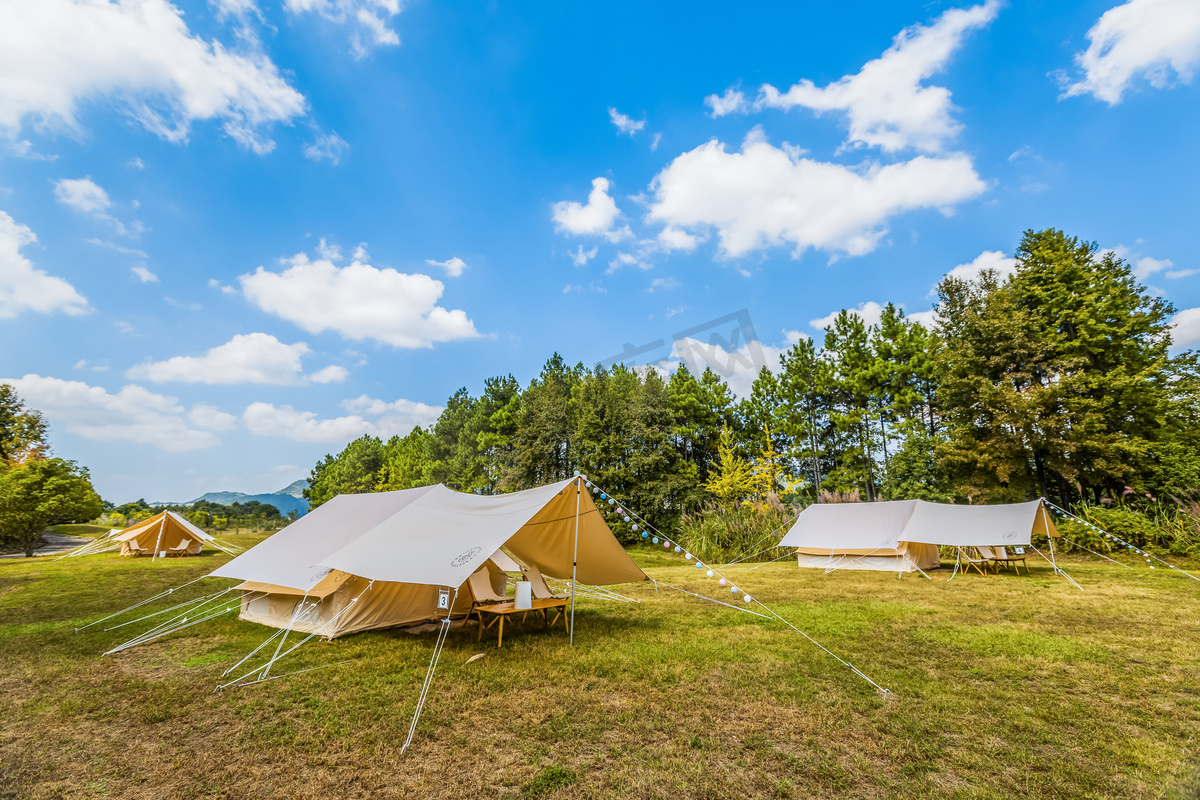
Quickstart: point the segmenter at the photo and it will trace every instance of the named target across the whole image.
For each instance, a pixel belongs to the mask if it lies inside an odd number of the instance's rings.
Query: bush
[[[1193,555],[1200,552],[1200,506],[1193,502],[1176,504],[1158,505],[1144,513],[1126,505],[1111,506],[1082,504],[1075,509],[1075,515],[1137,548],[1179,556]],[[1100,553],[1108,553],[1125,549],[1120,543],[1074,520],[1060,518],[1055,523],[1065,538]],[[1062,549],[1068,551],[1076,549],[1072,542],[1062,541]]]
[[[752,506],[736,506],[730,509],[710,506],[698,513],[683,515],[677,541],[704,563],[726,563],[751,551],[766,548],[763,552],[751,556],[747,561],[770,561],[783,553],[773,546],[786,532],[794,513],[784,505],[763,503]]]

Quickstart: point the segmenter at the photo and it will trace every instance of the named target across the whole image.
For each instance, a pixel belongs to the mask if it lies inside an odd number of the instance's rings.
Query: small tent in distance
[[[466,581],[477,570],[496,566],[493,557],[503,545],[516,559],[550,577],[600,585],[646,580],[646,576],[619,544],[578,478],[519,492],[493,496],[460,493],[439,485],[390,492],[337,496],[211,574],[243,580],[241,619],[333,638],[351,632],[431,621],[447,615],[437,604],[442,587],[456,593],[451,602],[451,615],[462,616],[469,611],[471,594]]]
[[[1025,503],[985,506],[941,504],[918,500],[905,500],[871,503],[820,504],[805,508],[779,545],[796,547],[799,566],[830,570],[845,569],[892,571],[901,573],[936,568],[940,565],[938,545],[958,547],[1029,546],[1034,532],[1048,537],[1059,535],[1041,499]]]
[[[208,546],[235,556],[243,552],[244,548],[224,542],[210,535],[177,513],[167,510],[121,530],[111,530],[106,534],[63,555],[59,559],[96,554],[118,549],[121,556],[147,556],[156,557],[200,555],[204,546]]]

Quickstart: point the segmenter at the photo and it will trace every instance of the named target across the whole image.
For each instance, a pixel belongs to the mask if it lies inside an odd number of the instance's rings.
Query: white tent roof
[[[818,504],[807,507],[780,542],[781,546],[841,551],[897,548],[899,542],[956,546],[1028,545],[1033,531],[1057,533],[1040,500],[1017,504],[995,505],[955,505],[910,500],[870,503]]]
[[[788,532],[780,542],[780,546],[790,546],[816,549],[853,550],[894,549],[903,538],[902,534],[919,501],[905,500],[868,503],[815,504],[804,509]]]
[[[460,493],[439,485],[386,493],[339,495],[211,574],[307,590],[320,582],[331,569],[377,581],[458,587],[506,542],[519,560],[535,564],[554,578],[570,573],[576,504],[580,504],[579,553],[579,579],[588,583],[611,583],[646,579],[613,536],[586,492],[577,498],[572,479],[520,492],[491,496]]]
[[[912,542],[956,546],[1029,545],[1037,516],[1042,506],[1040,499],[1026,503],[997,505],[951,505],[919,501],[903,533],[903,540]]]
[[[215,571],[212,575],[290,587],[307,591],[321,581],[331,570],[319,566],[325,558],[382,522],[434,488],[429,486],[399,491],[366,494],[338,495]]]

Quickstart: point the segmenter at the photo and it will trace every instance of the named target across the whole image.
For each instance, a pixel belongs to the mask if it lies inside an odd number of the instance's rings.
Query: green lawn
[[[99,654],[139,630],[72,629],[225,563],[226,555],[152,562],[106,554],[62,561],[15,559],[0,562],[0,798],[375,798],[379,797],[732,798],[783,797],[1069,798],[1200,798],[1200,583],[1161,569],[1131,571],[1100,561],[1070,561],[1069,569],[1085,593],[1037,565],[1031,576],[904,577],[879,573],[800,571],[791,563],[729,570],[747,589],[896,694],[890,700],[786,627],[646,584],[622,588],[641,605],[580,601],[574,649],[561,628],[548,634],[532,622],[506,632],[504,649],[477,640],[474,625],[452,631],[413,748],[399,755],[433,644],[433,633],[378,631],[307,645],[276,671],[325,668],[214,695],[220,675],[272,631],[227,617],[106,659]],[[651,576],[725,599],[731,597],[673,555],[635,551]]]

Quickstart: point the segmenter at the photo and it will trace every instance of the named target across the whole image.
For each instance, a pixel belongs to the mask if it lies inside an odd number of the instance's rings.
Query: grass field
[[[1032,576],[920,576],[807,570],[785,563],[729,570],[747,589],[896,694],[889,700],[786,627],[646,584],[622,588],[641,605],[580,601],[574,649],[561,629],[548,633],[532,621],[506,633],[504,649],[477,640],[474,626],[452,630],[413,748],[399,755],[432,647],[433,634],[383,630],[307,645],[276,671],[324,668],[217,695],[212,692],[222,673],[271,631],[227,617],[109,658],[99,655],[138,630],[72,632],[73,628],[216,568],[227,556],[207,555],[152,563],[108,554],[56,562],[46,559],[0,561],[0,797],[31,798],[678,798],[836,797],[857,798],[1200,798],[1200,583],[1166,571],[1077,560],[1068,564],[1085,593],[1036,565]],[[676,556],[634,551],[652,577],[727,599]]]

